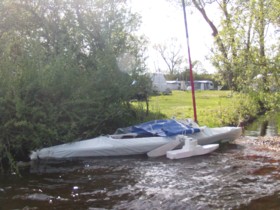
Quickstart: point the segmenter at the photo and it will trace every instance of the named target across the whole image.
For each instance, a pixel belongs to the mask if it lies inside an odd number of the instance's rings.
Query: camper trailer
[[[181,90],[181,82],[177,80],[172,80],[174,81],[166,81],[167,83],[167,87],[171,90]]]
[[[194,82],[194,86],[195,90],[212,90],[214,89],[214,85],[212,81],[208,80],[195,80]],[[190,81],[187,81],[187,90],[191,90],[191,86]]]

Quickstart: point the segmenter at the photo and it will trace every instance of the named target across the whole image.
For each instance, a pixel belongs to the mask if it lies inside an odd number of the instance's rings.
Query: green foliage
[[[1,17],[0,26],[0,137],[0,170],[7,166],[12,170],[16,170],[16,161],[28,159],[29,152],[33,149],[75,140],[87,138],[111,132],[118,127],[123,126],[132,121],[137,121],[135,108],[130,106],[129,101],[141,90],[149,85],[143,78],[140,86],[131,87],[132,81],[140,78],[145,69],[142,57],[143,52],[141,46],[143,41],[131,33],[138,27],[138,18],[126,8],[125,1],[94,0],[69,0],[47,1],[5,1],[1,3],[0,10]],[[130,74],[126,73],[119,65],[120,58],[124,58],[127,54],[134,60],[129,69]],[[150,93],[146,91],[146,97]]]
[[[267,29],[277,30],[279,27],[279,1],[271,0],[263,1],[265,0],[249,1],[233,0],[235,1],[224,1],[219,5],[221,16],[219,30],[213,25],[211,26],[215,34],[215,47],[213,50],[212,61],[218,71],[221,84],[227,86],[233,90],[247,92],[252,82],[253,78],[260,74],[264,75],[265,78],[270,74],[276,71],[276,68],[272,71],[271,66],[277,65],[276,59],[280,49],[274,46],[279,46],[279,37],[277,36],[277,32],[272,32]],[[279,74],[279,63],[277,70]],[[195,2],[204,2],[202,1],[192,1]]]
[[[258,105],[257,101],[252,97],[250,95],[238,93],[234,93],[231,97],[231,99],[230,99],[232,102],[231,106],[224,106],[220,105],[216,117],[219,123],[219,125],[237,125],[241,122],[243,122],[256,117],[260,111],[260,107]]]
[[[192,2],[201,13],[212,30],[215,42],[215,46],[212,50],[211,61],[218,70],[217,75],[220,84],[227,87],[231,90],[249,94],[256,102],[259,105],[262,112],[269,110],[279,109],[278,105],[280,100],[278,92],[279,83],[278,79],[280,71],[279,54],[279,37],[277,32],[279,28],[279,17],[280,5],[278,0],[252,0],[248,1],[238,0],[217,2],[213,1],[210,3],[218,3],[221,16],[219,27],[216,26],[207,15],[205,4],[206,1],[202,1],[192,0]],[[259,75],[263,76],[261,80],[255,80]]]

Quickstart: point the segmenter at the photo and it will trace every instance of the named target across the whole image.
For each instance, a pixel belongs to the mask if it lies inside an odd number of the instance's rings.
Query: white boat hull
[[[122,139],[123,135],[111,135],[106,136],[101,136],[96,138],[70,143],[59,145],[41,149],[36,151],[33,151],[29,158],[32,160],[38,159],[61,158],[86,157],[109,156],[119,156],[130,155],[145,154],[152,150],[153,150],[176,139],[176,136],[172,137],[157,137],[127,138]],[[239,137],[242,133],[241,128],[235,127],[223,127],[221,128],[204,128],[201,132],[194,134],[188,134],[187,136],[197,139],[198,144],[202,145],[216,143],[224,141],[230,141],[235,139]]]

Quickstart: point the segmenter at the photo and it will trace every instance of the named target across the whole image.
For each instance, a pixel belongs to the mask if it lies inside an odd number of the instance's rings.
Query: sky
[[[165,43],[172,38],[176,38],[181,45],[187,59],[188,56],[187,51],[187,44],[184,20],[182,7],[166,0],[131,0],[131,5],[132,11],[139,13],[142,17],[142,24],[139,32],[144,34],[150,40],[149,51],[149,57],[147,63],[150,71],[155,72],[159,69],[166,69],[166,65],[158,53],[151,47],[155,44],[160,44]],[[190,48],[192,61],[200,61],[203,67],[207,72],[211,73],[215,72],[215,68],[211,64],[206,58],[210,53],[210,48],[212,47],[213,43],[212,31],[199,12],[193,8],[186,7],[188,25]],[[213,9],[208,11],[210,18],[215,16]]]

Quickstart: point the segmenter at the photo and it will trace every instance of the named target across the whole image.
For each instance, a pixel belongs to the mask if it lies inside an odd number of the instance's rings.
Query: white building
[[[212,90],[214,89],[214,85],[212,81],[208,80],[195,80],[194,82],[194,86],[195,90]],[[187,90],[191,90],[191,85],[189,81],[187,83]]]

